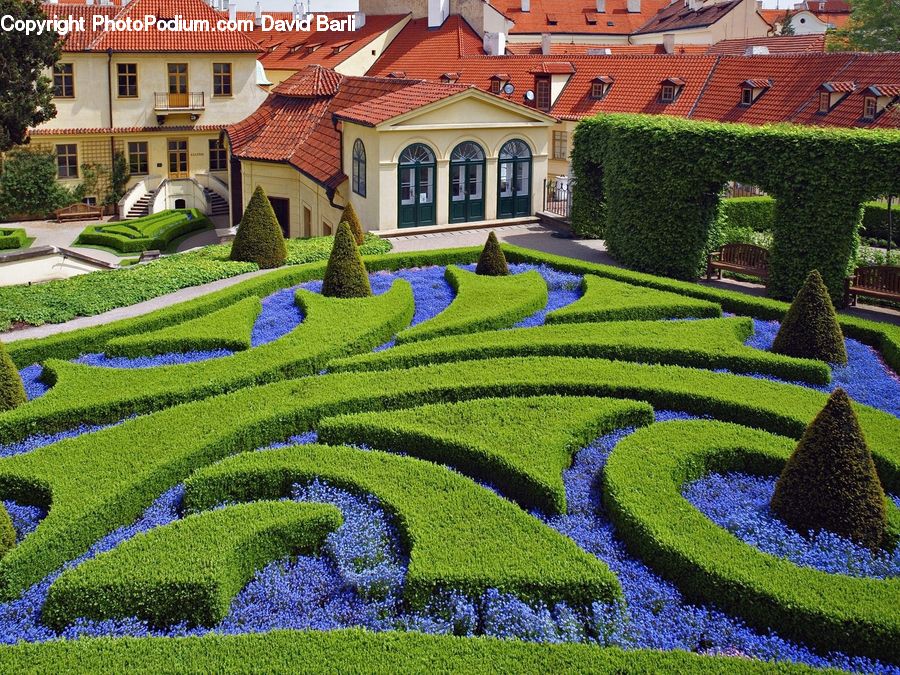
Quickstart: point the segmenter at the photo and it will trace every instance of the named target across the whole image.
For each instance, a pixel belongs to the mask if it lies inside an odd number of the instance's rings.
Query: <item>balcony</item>
[[[199,92],[173,93],[162,92],[155,92],[155,111],[159,114],[186,112],[198,112],[205,110],[205,92]]]

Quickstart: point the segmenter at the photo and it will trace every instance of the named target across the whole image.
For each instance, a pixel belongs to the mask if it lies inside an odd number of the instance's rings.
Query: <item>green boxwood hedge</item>
[[[679,492],[684,484],[711,472],[739,471],[765,475],[779,474],[795,445],[793,440],[732,424],[703,421],[679,421],[651,425],[622,440],[611,453],[603,473],[603,502],[620,535],[634,553],[675,582],[688,596],[713,603],[743,617],[762,631],[771,629],[825,650],[837,650],[897,662],[900,658],[900,578],[877,579],[831,574],[799,565],[762,552],[712,522],[685,500]],[[900,531],[900,512],[892,507],[894,532]]]
[[[435,317],[403,331],[397,335],[397,343],[404,343],[447,335],[454,335],[509,327],[544,307],[548,298],[548,290],[542,276],[535,270],[509,276],[493,276],[481,275],[448,265],[444,276],[456,294],[450,305]]]
[[[389,350],[360,354],[329,361],[328,368],[333,371],[362,370],[383,370],[454,361],[512,356],[566,356],[670,364],[711,369],[726,369],[740,373],[766,373],[788,380],[799,380],[826,385],[830,380],[830,368],[822,362],[788,357],[744,346],[753,331],[752,320],[743,316],[722,319],[704,319],[693,321],[606,322],[597,324],[561,324],[471,334],[465,341],[451,336],[396,346]]]
[[[552,514],[566,513],[566,498],[562,474],[570,465],[574,453],[598,437],[620,428],[650,424],[653,420],[653,408],[645,403],[586,397],[541,397],[480,399],[450,404],[429,405],[396,411],[363,413],[326,418],[316,426],[320,441],[331,444],[360,444],[391,452],[398,452],[450,466],[477,480],[489,483],[527,510],[536,509]]]
[[[744,229],[759,232],[772,231],[775,214],[775,201],[772,197],[764,196],[746,197],[722,198],[720,206],[720,211],[727,219],[729,226],[736,229]]]
[[[52,583],[42,610],[42,621],[60,631],[80,617],[96,620],[136,617],[158,627],[179,624],[213,626],[227,615],[232,599],[251,579],[255,571],[274,560],[292,554],[317,552],[327,534],[340,526],[343,520],[338,508],[325,504],[261,501],[193,515],[137,535],[111,550],[66,571]]]
[[[0,228],[0,251],[11,249],[24,248],[29,244],[30,240],[23,228]]]
[[[428,635],[416,632],[393,632],[375,633],[359,629],[327,631],[277,631],[236,635],[210,634],[200,637],[162,638],[111,638],[68,640],[0,646],[0,668],[7,672],[28,673],[64,672],[69,673],[128,672],[135,675],[152,675],[189,672],[224,673],[333,673],[337,670],[393,675],[399,671],[427,675],[439,672],[472,673],[503,672],[543,674],[559,672],[601,673],[661,673],[711,675],[807,674],[827,672],[791,662],[768,662],[740,657],[708,656],[684,651],[626,650],[577,644],[528,643],[515,640]]]
[[[870,202],[865,205],[862,222],[862,237],[872,245],[886,247],[889,235],[887,203]],[[893,218],[893,226],[891,240],[894,248],[900,247],[900,201],[896,197],[892,206]]]
[[[168,327],[145,333],[114,338],[107,343],[104,350],[107,355],[131,357],[198,350],[228,349],[234,351],[250,350],[252,332],[256,320],[262,309],[259,297],[250,296],[209,314]]]
[[[858,228],[863,203],[884,194],[900,192],[900,136],[896,132],[783,125],[757,126],[688,120],[665,116],[608,114],[581,121],[576,129],[573,153],[575,219],[592,215],[578,207],[591,200],[603,203],[605,239],[609,250],[617,260],[634,269],[684,279],[695,279],[704,267],[707,249],[715,240],[714,229],[722,188],[729,179],[756,185],[775,198],[768,291],[783,300],[793,296],[811,269],[819,269],[835,302],[843,300],[843,285],[859,240]],[[576,220],[576,228],[586,227]]]
[[[210,227],[210,221],[197,209],[164,210],[135,220],[118,221],[86,227],[75,241],[75,245],[91,245],[107,247],[122,253],[135,253],[153,249],[165,250],[175,239],[189,233]]]
[[[564,601],[586,607],[595,599],[610,601],[622,595],[618,580],[603,562],[582,550],[573,541],[477,483],[439,465],[410,457],[346,447],[304,445],[239,455],[198,471],[185,482],[185,508],[189,511],[205,510],[223,502],[241,502],[258,499],[278,499],[290,494],[291,486],[318,478],[342,488],[373,495],[392,516],[409,559],[403,597],[414,607],[423,606],[437,592],[455,589],[474,596],[492,587],[533,600],[552,602]]]

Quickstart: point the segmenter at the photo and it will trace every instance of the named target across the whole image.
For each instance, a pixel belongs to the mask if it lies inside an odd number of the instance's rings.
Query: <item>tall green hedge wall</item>
[[[580,232],[592,227],[586,220],[605,216],[605,239],[612,255],[633,269],[685,279],[695,279],[703,267],[713,230],[722,190],[728,180],[756,185],[775,198],[769,293],[787,300],[798,290],[810,270],[819,269],[834,300],[840,301],[846,276],[858,241],[862,204],[884,194],[897,193],[900,186],[900,132],[821,128],[781,125],[759,127],[688,120],[664,116],[612,114],[583,120],[576,129],[572,161],[575,180],[573,224]]]

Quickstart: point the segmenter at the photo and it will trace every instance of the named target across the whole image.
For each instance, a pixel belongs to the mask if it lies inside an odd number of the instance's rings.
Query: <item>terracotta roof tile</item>
[[[741,56],[746,54],[748,48],[756,46],[766,47],[770,54],[782,53],[825,52],[825,36],[821,34],[809,35],[763,37],[723,40],[709,47],[707,53],[716,54]]]
[[[463,85],[440,84],[429,82],[420,82],[384,95],[376,99],[363,102],[355,106],[342,110],[335,115],[339,118],[345,119],[369,126],[373,126],[426,105],[448,98],[469,88]]]
[[[93,28],[93,17],[101,15],[112,18],[120,11],[120,7],[109,5],[61,4],[42,4],[42,8],[49,18],[66,18],[70,16],[77,19],[84,17],[86,30],[82,32],[72,32],[63,38],[63,52],[76,52],[85,51],[98,34]]]
[[[428,28],[426,19],[411,20],[400,32],[374,64],[368,73],[386,75],[392,72],[402,73],[401,78],[407,73],[416,72],[416,77],[422,77],[416,71],[427,64],[429,72],[428,79],[437,79],[442,73],[452,70],[458,70],[454,64],[461,57],[467,55],[484,54],[482,38],[459,16],[453,15],[446,20],[443,25],[436,29]]]
[[[540,34],[545,33],[560,34],[577,33],[600,34],[630,34],[639,28],[668,4],[669,0],[641,0],[641,12],[627,12],[627,0],[606,0],[604,13],[597,13],[595,3],[591,1],[580,3],[569,0],[530,0],[530,12],[521,12],[521,0],[490,0],[490,4],[515,23],[509,34]],[[555,20],[555,24],[548,23],[548,15]]]
[[[852,81],[840,81],[836,82],[823,82],[820,88],[826,91],[834,93],[848,93],[853,92],[856,88],[856,83]]]
[[[873,84],[867,87],[865,91],[869,91],[877,96],[889,96],[893,97],[900,96],[900,84]]]
[[[298,72],[275,87],[272,92],[289,97],[315,97],[332,96],[337,93],[341,80],[341,76],[333,70],[325,68],[319,65],[312,65]]]
[[[534,69],[532,73],[553,74],[573,74],[575,69],[571,62],[541,62],[538,68]]]
[[[681,30],[689,28],[704,27],[711,25],[719,20],[738,6],[742,0],[734,0],[704,5],[698,9],[691,9],[678,0],[675,0],[650,19],[633,33],[637,34]]]
[[[666,54],[664,45],[660,44],[633,45],[627,44],[611,44],[607,45],[578,43],[566,43],[552,42],[550,50],[550,56],[575,54],[586,55],[651,54]],[[542,54],[542,45],[539,43],[507,42],[507,54],[514,55]],[[709,48],[707,45],[698,45],[676,44],[674,54],[706,54]]]
[[[49,128],[41,127],[28,130],[29,136],[56,136],[63,135],[67,136],[84,135],[112,135],[135,133],[150,133],[157,132],[162,133],[185,132],[191,131],[202,132],[221,131],[226,125],[176,125],[166,126],[157,126],[117,127],[57,128]]]

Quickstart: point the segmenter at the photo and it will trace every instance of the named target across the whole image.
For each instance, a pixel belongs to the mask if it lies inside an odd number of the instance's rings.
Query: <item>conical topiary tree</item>
[[[874,549],[887,543],[887,527],[885,497],[871,454],[848,396],[842,388],[836,388],[825,406],[808,426],[777,481],[771,504],[773,513],[794,529],[804,534],[812,530],[827,530]]]
[[[343,221],[338,227],[323,281],[322,292],[324,296],[344,298],[365,297],[372,294],[368,275],[359,252],[349,224]]]
[[[365,235],[360,221],[352,203],[348,202],[343,211],[339,222],[346,222],[349,224],[357,245],[361,246],[364,242]]]
[[[771,351],[789,356],[816,359],[832,363],[847,364],[847,357],[843,335],[827,289],[818,270],[812,270],[790,306],[772,346]]]
[[[262,186],[257,186],[245,210],[232,245],[230,259],[234,261],[251,262],[256,263],[262,269],[275,268],[284,265],[287,257],[287,252],[283,234],[274,212]]]
[[[16,367],[2,343],[0,343],[0,412],[12,409],[26,402],[27,399],[23,384]]]
[[[497,276],[504,276],[509,274],[507,261],[494,232],[491,230],[478,261],[475,272],[480,275]]]

